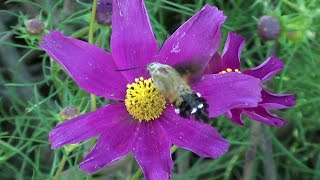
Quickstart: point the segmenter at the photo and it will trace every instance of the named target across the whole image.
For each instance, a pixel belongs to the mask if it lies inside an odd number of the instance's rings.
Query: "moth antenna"
[[[120,72],[122,71],[126,71],[133,70],[135,69],[146,68],[146,66],[142,66],[144,67],[137,67],[124,69],[120,69],[114,70]]]

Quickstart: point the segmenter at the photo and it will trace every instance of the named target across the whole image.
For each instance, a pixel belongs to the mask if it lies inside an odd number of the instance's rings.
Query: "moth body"
[[[163,64],[155,62],[150,64],[146,67],[153,81],[159,90],[166,99],[176,108],[175,111],[176,113],[185,118],[189,118],[193,114],[197,120],[201,119],[206,122],[209,120],[207,109],[208,105],[203,97],[199,93],[195,93],[192,89],[183,78],[179,72],[175,68],[168,65]]]

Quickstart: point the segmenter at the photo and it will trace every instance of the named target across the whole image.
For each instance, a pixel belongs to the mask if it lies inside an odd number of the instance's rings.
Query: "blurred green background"
[[[320,179],[320,72],[318,68],[320,64],[320,0],[256,0],[206,0],[145,0],[154,31],[160,45],[184,22],[207,3],[218,6],[228,18],[223,28],[223,38],[219,48],[222,50],[227,33],[233,31],[245,37],[246,42],[242,56],[243,67],[255,67],[273,53],[285,62],[285,69],[265,86],[274,93],[294,93],[297,97],[297,104],[294,108],[273,112],[290,122],[284,127],[280,128],[268,127],[247,119],[244,127],[236,126],[223,117],[215,120],[214,125],[225,138],[231,142],[230,150],[223,156],[216,160],[200,158],[188,151],[179,149],[173,154],[175,166],[171,179],[271,179],[307,179],[316,180]],[[57,29],[66,35],[87,41],[92,1],[84,0],[60,0],[56,1],[44,0],[10,0],[0,2],[0,179],[53,179],[61,162],[65,159],[65,165],[61,175],[61,179],[87,179],[86,175],[77,168],[82,158],[90,149],[90,142],[86,142],[67,155],[63,149],[51,150],[48,140],[48,132],[61,121],[60,113],[62,109],[71,106],[77,107],[83,113],[90,111],[90,96],[76,86],[70,77],[38,47],[38,41],[42,41],[40,35],[33,35],[25,29],[30,19],[36,18],[43,22],[44,33],[48,33],[51,29]],[[128,156],[115,164],[94,175],[92,179],[129,179],[137,171],[138,167],[132,156]],[[279,37],[272,41],[261,40],[257,29],[259,18],[264,15],[269,15],[279,20],[281,29]],[[111,31],[111,26],[96,23],[94,36],[95,44],[108,50]],[[98,107],[107,104],[106,100],[98,99]]]

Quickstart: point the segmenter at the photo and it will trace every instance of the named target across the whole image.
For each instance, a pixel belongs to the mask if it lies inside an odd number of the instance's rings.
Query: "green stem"
[[[142,173],[142,171],[140,167],[136,172],[131,178],[130,180],[138,180]]]
[[[96,109],[96,99],[95,95],[91,94],[90,93],[91,103],[91,111],[97,110]]]
[[[95,22],[95,18],[97,6],[97,0],[94,0],[92,8],[90,21],[89,28],[89,34],[88,41],[89,43],[93,43],[94,27]]]
[[[54,180],[59,180],[62,172],[64,168],[66,161],[67,160],[66,155],[63,155],[62,159],[61,160],[57,171],[56,172],[55,177],[54,175]]]
[[[89,33],[88,42],[92,44],[93,44],[93,40],[94,30],[95,17],[97,6],[97,0],[94,0],[92,10],[90,22],[89,29]],[[97,110],[96,109],[96,99],[95,95],[91,94],[90,96],[91,100],[91,111]]]
[[[96,12],[97,6],[97,0],[94,0],[93,3],[91,15],[89,29],[89,33],[88,42],[92,44],[93,44],[94,29],[95,19]],[[91,100],[91,111],[97,110],[96,109],[96,99],[95,95],[91,94],[90,96]]]
[[[142,175],[142,171],[140,167],[139,170],[135,171],[137,172],[132,176],[130,180],[138,180],[141,175]],[[172,154],[176,151],[178,147],[174,145],[171,149]]]
[[[90,22],[89,27],[89,33],[88,42],[92,44],[93,44],[94,40],[93,41],[94,31],[95,18],[97,6],[97,0],[94,0],[93,3],[91,14]],[[91,111],[97,110],[96,109],[96,99],[95,95],[91,94],[90,96],[91,100]],[[91,143],[91,147],[93,147],[95,143],[95,139],[93,139]],[[92,176],[90,174],[87,178],[87,180],[92,180]]]

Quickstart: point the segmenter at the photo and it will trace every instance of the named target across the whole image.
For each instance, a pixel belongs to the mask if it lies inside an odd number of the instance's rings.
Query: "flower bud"
[[[29,19],[26,25],[26,29],[28,33],[34,35],[38,35],[42,33],[44,29],[44,25],[42,21],[38,19],[31,19],[30,21]]]
[[[80,115],[80,112],[76,107],[70,106],[65,108],[60,112],[60,114],[62,121],[65,121],[76,117]],[[79,147],[79,143],[75,143],[77,144],[72,144],[66,145],[65,144],[64,149],[66,153],[66,154],[70,154],[71,152]]]
[[[279,21],[275,18],[271,16],[262,16],[259,20],[258,29],[258,33],[261,38],[265,40],[276,40],[278,37],[280,33],[280,25]]]
[[[99,24],[104,25],[110,25],[112,20],[112,0],[99,0],[97,6],[96,16],[96,20]]]
[[[68,120],[78,116],[80,115],[80,111],[75,107],[71,106],[69,107],[67,107],[63,109],[60,113],[60,114],[62,121]]]

